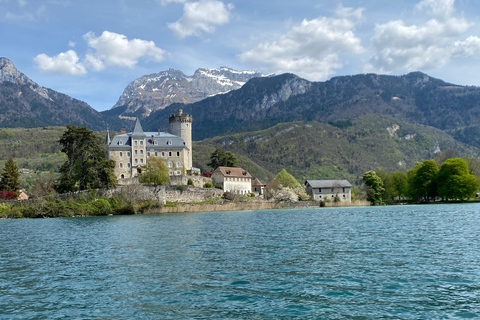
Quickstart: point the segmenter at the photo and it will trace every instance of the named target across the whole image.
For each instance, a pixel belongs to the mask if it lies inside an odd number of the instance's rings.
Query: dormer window
[[[167,141],[167,145],[172,145],[172,141],[168,140],[170,141]]]
[[[158,141],[154,141],[154,145],[158,145]]]
[[[123,141],[118,141],[118,145],[123,145]]]
[[[226,171],[226,174],[230,175],[231,173],[230,169],[229,171]]]

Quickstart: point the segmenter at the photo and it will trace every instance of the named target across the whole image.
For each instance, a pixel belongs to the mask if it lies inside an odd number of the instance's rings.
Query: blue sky
[[[293,1],[275,0],[31,0],[0,0],[0,56],[10,58],[19,70],[41,85],[83,100],[99,111],[109,109],[114,105],[128,84],[140,76],[173,68],[190,75],[199,67],[212,68],[226,66],[239,70],[257,70],[268,74],[290,72],[313,81],[325,81],[334,76],[373,72],[396,75],[419,71],[455,84],[480,86],[480,7],[477,0],[342,0]]]

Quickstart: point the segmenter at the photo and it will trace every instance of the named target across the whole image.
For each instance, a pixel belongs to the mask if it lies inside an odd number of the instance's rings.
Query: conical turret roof
[[[132,133],[132,138],[133,136],[138,137],[146,137],[146,135],[145,135],[141,125],[140,122],[139,118],[136,118],[136,121],[134,129]]]

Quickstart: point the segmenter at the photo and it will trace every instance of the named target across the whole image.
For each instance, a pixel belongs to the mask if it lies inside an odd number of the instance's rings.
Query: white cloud
[[[146,56],[156,62],[163,61],[164,51],[156,46],[154,42],[138,39],[128,40],[125,35],[105,31],[97,38],[93,32],[86,33],[83,37],[87,42],[88,46],[96,51],[87,55],[87,59],[90,64],[93,60],[98,60],[93,64],[98,66],[100,62],[106,66],[116,66],[132,68],[137,64],[139,59]]]
[[[172,3],[184,3],[188,0],[157,0],[158,3],[164,6],[169,4]]]
[[[70,45],[68,46],[74,48],[76,45],[76,43],[72,41],[69,41],[68,45]]]
[[[230,18],[230,13],[233,8],[233,4],[224,4],[223,2],[215,0],[201,0],[198,2],[189,2],[184,4],[183,15],[178,21],[168,24],[168,26],[174,33],[176,37],[183,38],[194,35],[195,36],[200,36],[204,33],[213,33],[218,25],[219,26],[228,23]]]
[[[34,59],[38,69],[43,72],[53,73],[63,75],[82,75],[87,73],[85,67],[79,62],[79,58],[76,52],[72,50],[68,50],[67,52],[61,53],[54,57],[50,57],[45,54],[41,54],[37,55]]]
[[[84,58],[81,62],[75,50],[69,50],[54,57],[50,57],[45,54],[40,54],[35,57],[34,61],[40,71],[59,74],[80,75],[87,73],[87,69],[95,71],[100,71],[112,66],[132,68],[137,64],[140,59],[145,57],[157,62],[162,61],[165,54],[163,50],[157,47],[153,41],[149,41],[138,39],[128,40],[125,35],[105,31],[97,38],[93,32],[86,33],[83,37],[89,48],[89,52],[86,53]],[[69,42],[69,47],[75,47],[75,42]]]
[[[375,33],[371,40],[375,53],[370,63],[365,67],[365,71],[389,73],[395,71],[414,71],[424,69],[441,68],[453,59],[478,55],[480,54],[477,37],[470,37],[463,41],[459,39],[473,24],[462,17],[454,16],[454,0],[422,0],[415,6],[415,10],[426,13],[432,18],[422,25],[407,25],[401,20],[390,21],[384,24],[376,24]]]
[[[355,26],[362,21],[362,9],[357,9],[338,7],[335,17],[321,17],[311,20],[304,20],[299,24],[292,27],[290,31],[280,36],[277,40],[261,43],[251,50],[239,55],[242,61],[274,73],[290,72],[311,80],[323,80],[327,78],[342,66],[339,55],[343,53],[360,54],[364,52],[360,39],[354,33]]]

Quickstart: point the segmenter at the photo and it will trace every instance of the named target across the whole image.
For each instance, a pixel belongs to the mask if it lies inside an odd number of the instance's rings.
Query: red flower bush
[[[17,199],[17,194],[15,192],[9,191],[0,191],[0,199],[5,200],[13,200]]]

